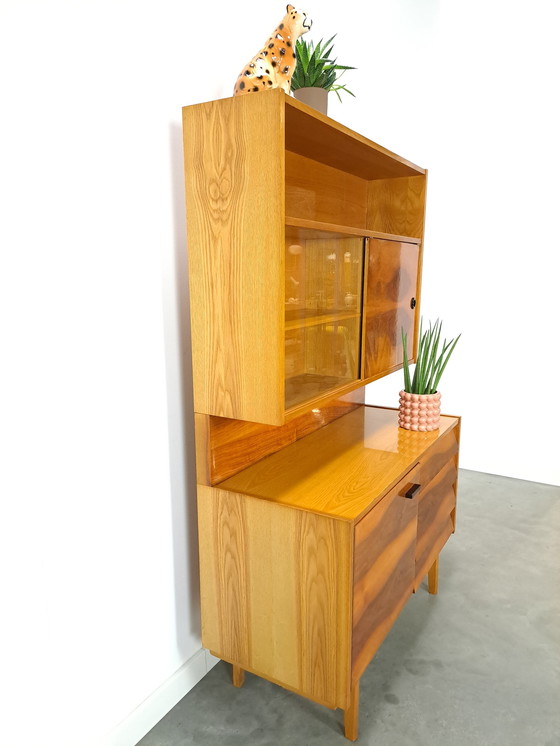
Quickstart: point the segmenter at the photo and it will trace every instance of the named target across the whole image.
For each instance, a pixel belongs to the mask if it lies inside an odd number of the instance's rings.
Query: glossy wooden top
[[[439,430],[426,433],[408,431],[397,427],[397,410],[362,406],[332,423],[246,469],[218,485],[222,489],[246,494],[349,521],[356,521],[409,471],[435,441],[458,423],[458,418],[442,416]]]

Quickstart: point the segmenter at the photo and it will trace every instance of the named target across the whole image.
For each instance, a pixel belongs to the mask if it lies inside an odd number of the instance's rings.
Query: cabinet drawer
[[[356,524],[354,538],[353,617],[352,624],[352,680],[359,678],[389,631],[412,592],[415,569],[415,548],[417,517],[417,500],[404,498],[404,492],[410,484],[410,474],[397,485],[363,518]]]
[[[417,589],[443,547],[454,530],[454,514],[456,503],[457,466],[455,457],[445,464],[430,482],[424,487],[419,495],[418,510],[418,526],[416,546],[416,574],[414,588]]]
[[[459,446],[458,441],[458,428],[454,427],[435,442],[421,459],[419,463],[411,473],[409,479],[422,486],[421,495],[424,494],[426,487],[443,468],[451,461],[457,462],[456,458]]]

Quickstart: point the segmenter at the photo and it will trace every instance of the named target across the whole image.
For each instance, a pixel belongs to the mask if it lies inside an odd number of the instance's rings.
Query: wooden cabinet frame
[[[360,678],[406,602],[427,574],[430,594],[437,592],[439,553],[455,527],[460,419],[443,416],[439,431],[423,433],[398,429],[396,410],[364,406],[364,384],[401,367],[400,326],[406,327],[414,361],[418,331],[427,171],[276,90],[187,107],[183,110],[187,223],[192,340],[203,646],[233,665],[233,684],[241,687],[247,670],[329,707],[344,710],[344,732],[351,741],[357,739]],[[362,300],[359,310],[345,313],[357,329],[356,380],[344,372],[335,381],[350,381],[287,409],[285,333],[323,324],[313,308],[302,324],[285,313],[285,305],[301,301],[286,295],[286,269],[320,265],[321,255],[304,265],[286,261],[286,253],[299,236],[323,251],[322,241],[340,239],[341,251],[349,252],[356,236],[363,240]],[[333,359],[341,360],[341,334],[333,327],[311,335],[310,350],[330,342]],[[325,326],[341,323],[339,307]],[[301,372],[299,348],[290,366]]]
[[[213,654],[233,664],[236,685],[240,685],[242,671],[249,671],[329,707],[344,710],[346,736],[357,738],[359,680],[411,595],[429,574],[429,592],[437,593],[437,561],[441,550],[454,529],[460,424],[458,418],[443,417],[439,432],[415,433],[398,429],[396,411],[360,405],[318,430],[214,485],[199,485],[199,522],[203,643]]]
[[[191,306],[197,311],[191,315],[195,412],[277,426],[387,373],[391,370],[381,368],[368,377],[364,368],[356,380],[287,410],[284,401],[284,237],[286,226],[394,241],[396,249],[404,241],[418,246],[415,328],[419,311],[421,261],[425,211],[426,171],[315,111],[276,89],[253,96],[242,96],[184,108],[185,175]]]

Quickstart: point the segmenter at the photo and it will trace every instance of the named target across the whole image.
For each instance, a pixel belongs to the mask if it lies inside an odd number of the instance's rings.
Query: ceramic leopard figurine
[[[239,95],[279,87],[289,94],[292,76],[296,65],[296,57],[295,44],[297,39],[311,28],[311,22],[305,12],[296,10],[294,6],[287,4],[287,12],[283,19],[270,36],[261,50],[242,70],[236,82],[233,95]]]

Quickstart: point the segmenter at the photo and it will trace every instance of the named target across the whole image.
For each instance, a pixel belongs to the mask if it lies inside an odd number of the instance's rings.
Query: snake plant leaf
[[[411,393],[417,393],[418,371],[418,362],[421,357],[422,352],[422,348],[424,341],[424,337],[422,333],[422,324],[423,322],[421,317],[419,332],[418,343],[418,348],[415,369],[411,386]]]
[[[435,327],[435,338],[433,339],[431,353],[428,368],[429,375],[426,382],[426,393],[432,393],[431,389],[433,386],[434,376],[438,359],[437,357],[441,333],[442,325],[438,320],[436,320]]]
[[[406,392],[410,393],[411,387],[410,371],[409,366],[407,348],[407,335],[403,327],[401,327],[401,331],[403,348],[403,358],[404,384],[404,388]]]
[[[405,389],[408,393],[427,394],[437,393],[439,382],[459,339],[461,335],[448,341],[444,338],[441,344],[442,323],[438,318],[434,323],[430,322],[427,329],[423,329],[423,318],[420,321],[418,349],[414,374],[411,382],[407,356],[407,334],[401,327],[401,333],[403,345],[403,365]]]
[[[435,381],[434,386],[435,390],[436,390],[442,375],[448,362],[451,355],[458,341],[462,334],[459,334],[457,338],[454,340],[452,345],[448,352],[447,356],[440,369]]]

